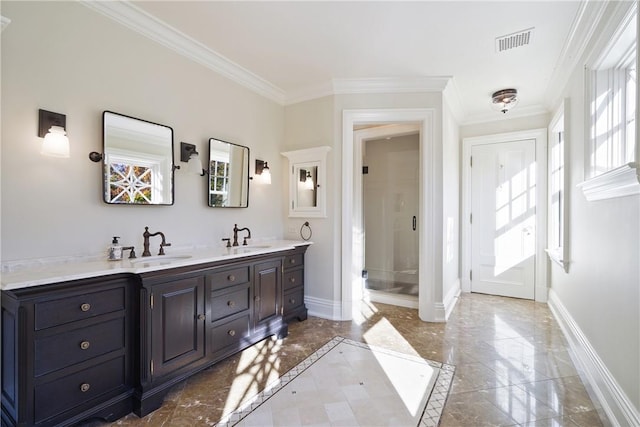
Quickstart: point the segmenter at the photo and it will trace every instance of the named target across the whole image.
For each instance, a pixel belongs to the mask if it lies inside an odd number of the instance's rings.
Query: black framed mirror
[[[103,111],[103,189],[104,201],[109,204],[128,205],[174,205],[174,182],[173,129],[167,126],[109,111]]]
[[[209,140],[209,165],[208,206],[213,207],[229,207],[244,208],[248,207],[249,179],[249,148],[244,146],[213,138]]]

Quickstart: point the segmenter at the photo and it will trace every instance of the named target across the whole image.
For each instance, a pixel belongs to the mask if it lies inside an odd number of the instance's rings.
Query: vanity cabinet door
[[[280,316],[282,311],[282,284],[281,275],[282,263],[281,259],[277,259],[255,264],[254,270],[254,320],[257,328],[269,325],[272,320],[280,320]]]
[[[205,289],[203,276],[176,280],[152,286],[151,331],[151,373],[153,380],[182,368],[205,357]]]

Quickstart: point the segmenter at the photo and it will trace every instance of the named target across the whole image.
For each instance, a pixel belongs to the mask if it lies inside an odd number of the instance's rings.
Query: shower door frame
[[[442,252],[442,231],[441,214],[435,211],[435,199],[441,179],[436,173],[437,167],[435,141],[436,129],[435,124],[436,108],[409,108],[407,109],[375,109],[343,110],[342,132],[342,198],[341,251],[341,296],[341,320],[353,320],[354,303],[359,301],[357,293],[362,283],[361,273],[362,269],[359,241],[362,233],[361,228],[354,227],[354,215],[361,213],[362,198],[355,195],[355,184],[361,177],[362,158],[355,152],[354,141],[354,126],[366,124],[381,124],[404,123],[417,124],[420,129],[420,189],[418,214],[420,259],[419,264],[419,283],[418,314],[421,320],[441,322],[446,320],[446,308],[443,302],[441,281],[442,266],[436,263],[437,254]]]
[[[361,165],[363,162],[363,147],[366,141],[379,139],[387,137],[396,137],[414,134],[418,133],[418,138],[421,138],[421,130],[418,123],[392,123],[354,131],[354,155],[359,157]],[[418,308],[418,297],[401,294],[393,294],[386,292],[366,289],[363,278],[358,290],[354,289],[354,298],[363,299],[371,301],[411,308]],[[354,197],[354,208],[353,223],[354,228],[362,230],[362,248],[360,265],[362,266],[361,270],[364,270],[366,258],[365,244],[366,234],[364,211],[364,185],[361,173],[356,178],[354,173],[354,188],[360,188],[360,197]],[[418,195],[420,192],[420,183],[418,179]],[[421,225],[418,222],[418,231]],[[355,170],[361,170],[361,167]],[[359,206],[355,206],[359,202]]]

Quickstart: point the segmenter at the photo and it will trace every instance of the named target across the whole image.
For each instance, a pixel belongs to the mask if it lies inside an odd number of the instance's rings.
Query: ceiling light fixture
[[[492,103],[494,107],[503,113],[505,113],[512,108],[517,104],[519,100],[516,89],[505,89],[492,93]]]

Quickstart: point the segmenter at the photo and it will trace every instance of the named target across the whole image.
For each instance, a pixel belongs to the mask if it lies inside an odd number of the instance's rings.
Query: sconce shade
[[[65,133],[66,119],[66,115],[41,109],[39,109],[38,132],[38,136],[44,138],[41,150],[41,154],[54,157],[62,157],[66,158],[70,157],[69,140]]]
[[[492,103],[495,108],[505,114],[511,108],[515,107],[519,100],[516,89],[503,89],[492,94]]]
[[[187,172],[191,174],[202,176],[204,175],[204,170],[201,161],[199,157],[199,152],[193,151],[190,155],[189,159],[187,163]]]
[[[51,126],[48,133],[45,135],[41,150],[41,154],[54,157],[61,157],[66,158],[70,157],[69,140],[64,129],[59,126]]]
[[[261,179],[262,183],[267,184],[271,184],[271,174],[267,162],[265,162],[261,175]]]
[[[271,184],[271,176],[269,167],[267,162],[262,160],[256,159],[255,164],[255,175],[259,177],[259,182],[266,184]]]

